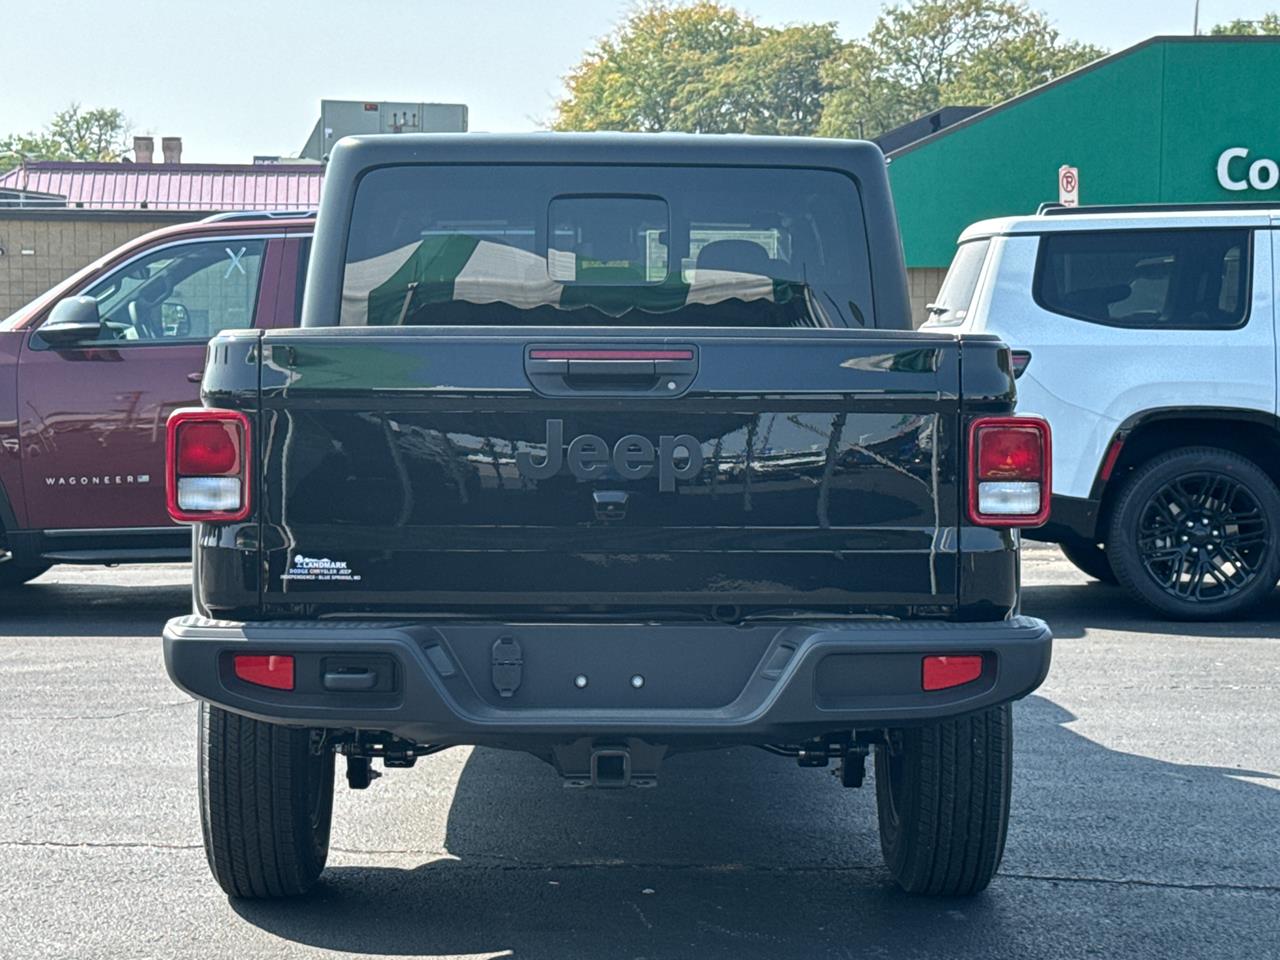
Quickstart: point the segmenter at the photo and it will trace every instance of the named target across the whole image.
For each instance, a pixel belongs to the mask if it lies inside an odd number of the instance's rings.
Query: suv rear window
[[[1215,329],[1235,327],[1246,322],[1250,268],[1249,230],[1242,229],[1175,229],[1043,234],[1035,284],[1036,301],[1047,310],[1095,323],[1135,328],[1158,329],[1174,328]]]
[[[415,165],[375,169],[363,176],[357,190],[347,245],[341,325],[683,325],[737,327],[833,327],[873,325],[867,242],[856,183],[843,174],[821,170],[720,167],[485,165]]]

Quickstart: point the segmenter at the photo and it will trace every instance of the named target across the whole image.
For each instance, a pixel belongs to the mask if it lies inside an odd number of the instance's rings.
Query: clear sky
[[[301,148],[316,118],[320,98],[468,103],[472,130],[513,131],[533,129],[549,118],[564,75],[596,38],[609,31],[633,8],[630,0],[169,0],[0,0],[0,135],[37,129],[69,102],[122,108],[139,133],[183,136],[187,161],[248,162],[254,154],[294,154]],[[1191,33],[1194,0],[1032,0],[1031,5],[1045,10],[1064,35],[1116,50],[1155,34]],[[799,21],[835,21],[846,39],[864,35],[881,6],[872,0],[744,0],[736,5],[772,26]],[[1257,19],[1280,0],[1201,0],[1201,28],[1236,18]]]

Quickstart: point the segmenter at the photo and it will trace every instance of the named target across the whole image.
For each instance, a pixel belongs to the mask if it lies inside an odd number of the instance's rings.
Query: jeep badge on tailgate
[[[622,479],[633,480],[644,479],[653,473],[656,453],[660,492],[672,492],[675,488],[675,480],[689,480],[697,475],[703,464],[701,446],[696,438],[688,434],[659,436],[656,450],[652,441],[640,435],[632,434],[620,438],[610,451],[608,444],[601,436],[583,433],[568,443],[567,459],[570,472],[579,479],[588,480],[603,477],[611,462],[616,474]],[[528,451],[517,452],[516,462],[519,473],[527,478],[537,480],[547,479],[559,473],[565,460],[564,423],[559,419],[547,420],[546,454],[541,462],[535,462],[534,455]],[[685,461],[682,465],[677,462],[677,450],[685,451]]]

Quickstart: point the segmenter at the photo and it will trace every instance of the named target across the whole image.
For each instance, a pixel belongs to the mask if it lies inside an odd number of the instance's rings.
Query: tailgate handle
[[[657,375],[655,362],[651,360],[568,360],[567,364],[566,379],[591,379],[623,382],[637,380],[653,380]]]
[[[698,372],[697,351],[691,346],[664,346],[636,347],[530,346],[525,357],[525,371],[531,382],[543,395],[562,396],[587,391],[597,393],[648,394],[670,396],[682,394]]]

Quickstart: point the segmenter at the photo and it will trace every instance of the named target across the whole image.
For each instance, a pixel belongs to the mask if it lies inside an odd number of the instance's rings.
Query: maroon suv
[[[297,323],[312,228],[307,214],[228,214],[156,231],[123,246],[75,274],[0,323],[0,587],[24,583],[56,563],[111,563],[183,560],[190,556],[190,528],[172,523],[166,511],[164,475],[165,422],[175,408],[197,404],[206,342],[223,329],[288,327]]]

